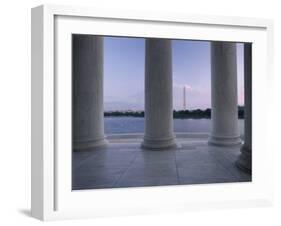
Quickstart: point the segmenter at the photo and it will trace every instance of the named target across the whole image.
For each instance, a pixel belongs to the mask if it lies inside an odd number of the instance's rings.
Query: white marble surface
[[[146,39],[145,56],[145,133],[142,145],[143,148],[148,148],[161,149],[169,147],[175,147],[176,145],[173,129],[173,92],[172,69],[172,53],[171,40],[150,38]]]
[[[238,126],[238,117],[237,110],[238,106],[237,99],[237,71],[236,48],[236,43],[226,42],[211,42],[211,101],[212,109],[211,113],[212,121],[212,130],[210,138],[209,143],[217,145],[236,145],[241,143]]]
[[[73,144],[74,148],[79,149],[90,147],[102,146],[106,144],[104,133],[103,96],[103,38],[101,37],[89,35],[74,35],[73,38],[73,82],[73,138]]]
[[[119,188],[124,187],[152,186],[167,185],[199,184],[216,183],[239,182],[251,181],[251,175],[243,172],[236,167],[235,162],[240,152],[240,146],[230,147],[224,147],[212,146],[207,144],[207,137],[202,135],[201,137],[185,139],[180,140],[182,147],[175,149],[156,151],[144,150],[139,147],[139,140],[132,138],[131,142],[113,139],[109,139],[109,144],[106,149],[82,151],[73,153],[73,182],[73,189]]]

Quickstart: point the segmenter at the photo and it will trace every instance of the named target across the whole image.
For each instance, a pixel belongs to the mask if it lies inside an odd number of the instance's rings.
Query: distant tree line
[[[104,116],[106,117],[113,116],[124,116],[139,117],[144,117],[144,111],[111,111],[109,112],[104,112]]]
[[[180,110],[178,111],[174,110],[173,113],[173,117],[176,118],[210,118],[211,116],[211,110],[212,109],[208,108],[204,110],[199,109],[191,110]]]
[[[193,118],[197,119],[202,118],[211,118],[211,110],[212,109],[208,108],[204,110],[199,109],[191,110],[174,110],[173,113],[173,118]],[[107,117],[113,117],[118,116],[118,117],[122,116],[136,117],[144,117],[145,114],[144,111],[107,111],[109,112],[104,112],[104,116]],[[244,107],[242,106],[238,106],[238,117],[239,119],[243,119],[244,117]]]
[[[244,106],[238,106],[238,118],[240,119],[244,119]]]

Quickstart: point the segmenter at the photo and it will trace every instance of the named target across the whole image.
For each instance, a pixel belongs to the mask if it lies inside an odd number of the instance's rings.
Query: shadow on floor
[[[31,210],[27,209],[19,209],[18,212],[28,217],[32,217],[31,214]]]

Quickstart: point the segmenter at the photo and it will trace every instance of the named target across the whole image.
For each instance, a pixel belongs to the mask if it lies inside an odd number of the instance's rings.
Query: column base
[[[241,145],[242,142],[240,136],[229,137],[223,136],[217,136],[211,135],[208,141],[208,144],[212,145],[221,146],[232,146]]]
[[[170,149],[174,149],[179,148],[182,146],[176,142],[175,137],[170,138],[158,139],[144,137],[144,139],[141,145],[142,150],[143,149],[155,150]]]
[[[105,137],[102,137],[94,140],[78,141],[74,141],[73,146],[74,151],[78,151],[88,149],[94,149],[103,148],[107,146],[108,142]]]
[[[241,153],[238,158],[236,162],[236,166],[240,169],[248,173],[251,173],[252,171],[252,160],[251,149],[243,145],[241,148]]]

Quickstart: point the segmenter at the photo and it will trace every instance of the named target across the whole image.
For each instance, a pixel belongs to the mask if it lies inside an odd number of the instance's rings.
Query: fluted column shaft
[[[212,129],[209,141],[210,144],[219,145],[236,145],[241,143],[240,135],[238,128],[238,115],[237,92],[237,71],[236,48],[236,44],[228,42],[211,42],[211,98],[212,108],[211,112],[212,124]]]
[[[245,101],[244,106],[245,104],[244,111],[245,135],[243,147],[242,145],[241,149],[241,153],[237,161],[237,166],[242,169],[249,172],[252,170],[252,44],[250,43],[245,43],[244,46],[244,85]]]
[[[174,147],[176,146],[175,137],[173,130],[173,95],[172,72],[172,54],[171,41],[166,39],[148,38],[150,39],[146,39],[145,58],[145,130],[144,139],[142,145],[143,148],[154,149],[162,149]]]
[[[102,146],[107,143],[105,139],[104,132],[103,93],[103,39],[104,38],[90,35],[73,35],[72,44],[72,51],[73,66],[72,70],[73,76],[72,96],[73,112],[72,120],[73,126],[73,149],[78,150],[88,148],[93,148]]]

